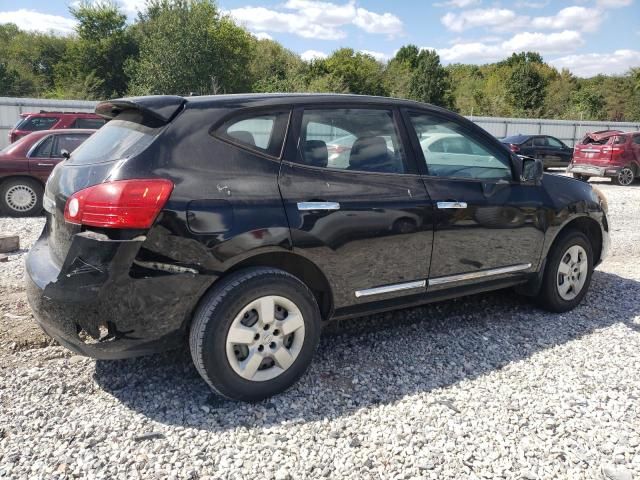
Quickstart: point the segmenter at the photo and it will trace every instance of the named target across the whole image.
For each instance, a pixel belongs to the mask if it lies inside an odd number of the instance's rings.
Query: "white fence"
[[[21,113],[38,112],[42,110],[51,111],[73,111],[92,112],[98,102],[91,101],[69,100],[62,100],[27,98],[0,97],[0,148],[4,148],[8,143],[8,131],[18,122]]]
[[[607,122],[531,119],[506,118],[494,117],[467,117],[493,135],[499,138],[516,134],[542,134],[554,136],[571,146],[588,132],[610,129],[616,129],[624,131],[640,131],[640,122]],[[41,110],[54,111],[92,111],[97,103],[92,101],[68,100],[55,100],[28,98],[22,98],[0,97],[0,149],[8,144],[8,132],[16,123],[19,119],[20,113],[37,112]]]

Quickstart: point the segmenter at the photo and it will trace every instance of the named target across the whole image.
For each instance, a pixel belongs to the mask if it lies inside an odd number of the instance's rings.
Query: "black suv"
[[[543,175],[540,160],[515,156],[485,131],[455,113],[421,103],[367,96],[277,94],[194,97],[163,96],[117,99],[99,104],[96,112],[111,120],[53,171],[43,196],[47,219],[45,231],[30,252],[26,262],[29,301],[42,328],[69,349],[105,360],[149,353],[181,345],[187,338],[196,367],[214,391],[233,399],[256,400],[281,392],[295,382],[310,364],[324,322],[512,286],[537,299],[544,308],[560,313],[576,306],[587,292],[594,266],[601,261],[608,247],[608,227],[602,199],[588,184],[565,177]],[[448,152],[441,139],[463,146]],[[341,152],[331,154],[326,145],[341,144]]]

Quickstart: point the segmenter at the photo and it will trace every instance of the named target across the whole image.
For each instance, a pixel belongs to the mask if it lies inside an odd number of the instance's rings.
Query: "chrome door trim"
[[[437,202],[437,208],[440,209],[463,209],[467,208],[467,203],[465,202],[452,201],[450,202]]]
[[[337,202],[298,202],[297,207],[299,211],[308,211],[319,210],[334,211],[340,209],[340,204]]]
[[[427,280],[421,280],[415,281],[402,283],[383,286],[362,290],[356,291],[354,295],[358,298],[368,296],[377,295],[399,291],[406,290],[422,288],[426,288]]]
[[[42,163],[40,162],[36,165],[41,166],[54,166],[54,164],[52,163]]]
[[[484,278],[497,275],[517,272],[529,269],[532,265],[528,263],[504,267],[474,272],[431,278],[428,282],[429,286],[434,286],[457,282],[476,279]]]

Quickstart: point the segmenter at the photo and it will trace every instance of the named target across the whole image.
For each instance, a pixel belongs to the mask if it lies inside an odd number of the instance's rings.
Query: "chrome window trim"
[[[358,298],[375,295],[377,295],[399,291],[406,290],[422,288],[426,288],[427,280],[418,280],[420,281],[415,281],[383,286],[371,288],[369,289],[359,290],[355,292],[355,296]]]
[[[428,283],[430,286],[434,286],[463,281],[483,278],[497,275],[517,272],[529,269],[533,265],[530,263],[522,264],[486,270],[453,275],[447,276],[437,277],[429,279]]]

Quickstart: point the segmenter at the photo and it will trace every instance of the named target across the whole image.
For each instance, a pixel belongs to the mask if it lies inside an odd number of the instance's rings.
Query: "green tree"
[[[572,93],[572,100],[575,110],[581,115],[581,119],[599,120],[604,119],[604,114],[603,110],[606,104],[604,96],[594,88],[587,87],[583,87]]]
[[[410,94],[411,98],[419,101],[441,106],[447,107],[451,105],[450,82],[448,73],[441,64],[438,54],[433,50],[424,50],[419,53],[416,62],[416,66],[413,71],[410,86]]]
[[[519,61],[511,66],[511,72],[507,79],[506,85],[508,101],[518,115],[521,113],[527,116],[534,116],[540,113],[544,104],[546,89],[546,82],[534,62],[526,61]]]
[[[201,94],[248,91],[251,87],[250,64],[252,59],[251,48],[255,41],[250,34],[227,18],[222,16],[212,0],[150,0],[146,12],[141,15],[137,35],[141,39],[138,61],[129,64],[128,69],[133,78],[128,91],[133,94]]]
[[[579,87],[577,79],[569,70],[563,69],[560,73],[553,78],[548,85],[544,103],[544,112],[546,117],[553,118],[571,118],[574,113],[572,109],[572,95]]]
[[[92,3],[84,1],[77,6],[69,9],[78,22],[76,29],[77,36],[69,45],[64,59],[56,67],[56,96],[97,99],[121,96],[127,91],[128,78],[123,67],[128,59],[136,54],[137,49],[135,42],[126,25],[126,15],[121,12],[116,4],[106,0]]]
[[[343,48],[334,52],[327,58],[314,61],[311,66],[312,78],[316,79],[325,76],[331,77],[322,81],[323,85],[336,87],[341,86],[349,93],[368,95],[386,95],[387,91],[384,84],[384,70],[383,65],[370,55],[355,51],[349,48]]]
[[[280,43],[267,39],[255,41],[252,51],[252,57],[250,65],[252,84],[251,90],[257,92],[292,92],[304,88],[304,79],[305,65],[298,55],[286,49]]]

